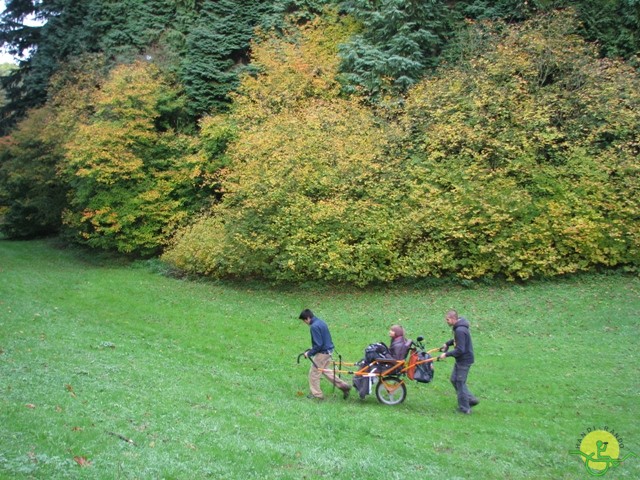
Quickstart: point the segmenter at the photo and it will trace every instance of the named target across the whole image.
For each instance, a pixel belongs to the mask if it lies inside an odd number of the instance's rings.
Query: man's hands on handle
[[[448,346],[445,342],[440,349],[441,352],[443,352],[438,358],[438,360],[442,360],[446,359],[446,353],[448,349]]]
[[[297,363],[300,363],[300,358],[304,356],[304,358],[309,358],[308,355],[309,350],[305,350],[305,351],[299,354],[297,358]]]

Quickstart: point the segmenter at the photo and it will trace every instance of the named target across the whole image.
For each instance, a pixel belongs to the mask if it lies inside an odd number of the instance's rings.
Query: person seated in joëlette
[[[408,351],[410,346],[411,342],[405,338],[405,332],[403,328],[399,325],[394,325],[390,328],[389,335],[391,340],[391,344],[389,350],[394,359],[399,360],[405,360]]]

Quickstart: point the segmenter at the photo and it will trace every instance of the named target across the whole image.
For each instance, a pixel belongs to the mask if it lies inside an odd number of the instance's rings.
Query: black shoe
[[[325,398],[321,397],[317,397],[312,394],[308,394],[306,398],[308,399],[321,401]]]
[[[480,403],[479,400],[475,399],[475,400],[469,402],[471,408],[472,407],[473,407],[479,404]]]
[[[348,398],[350,394],[351,387],[347,386],[346,388],[342,389],[343,391],[343,398],[344,400],[348,399]]]

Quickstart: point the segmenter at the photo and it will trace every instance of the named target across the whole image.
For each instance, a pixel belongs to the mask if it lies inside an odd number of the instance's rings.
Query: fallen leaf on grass
[[[27,408],[34,409],[37,407],[33,404],[27,404],[25,405]]]
[[[31,451],[27,454],[29,458],[32,463],[37,464],[38,462],[37,456],[35,453],[34,448],[36,447],[32,447]]]
[[[296,397],[297,396],[299,397],[304,396],[304,392],[300,391],[297,391],[296,393]]]
[[[76,456],[72,458],[77,462],[79,466],[84,467],[86,467],[91,466],[91,462],[84,457],[78,456]]]

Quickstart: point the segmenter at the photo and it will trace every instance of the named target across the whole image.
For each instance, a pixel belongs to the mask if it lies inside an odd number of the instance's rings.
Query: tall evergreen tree
[[[204,0],[194,26],[186,37],[186,51],[182,66],[182,77],[187,94],[191,100],[191,108],[196,114],[224,108],[228,102],[227,96],[230,90],[237,86],[239,70],[248,63],[249,42],[257,25],[264,14],[272,11],[274,3],[258,0]]]
[[[250,42],[257,27],[265,29],[282,28],[284,16],[296,14],[300,23],[308,20],[320,11],[325,4],[332,3],[332,0],[282,0],[267,2],[260,0],[203,0],[200,4],[195,22],[186,37],[185,52],[181,68],[181,76],[187,94],[190,99],[190,107],[193,113],[198,116],[208,112],[225,110],[229,103],[229,93],[239,85],[239,74],[244,71],[249,63]]]
[[[209,110],[224,107],[228,101],[227,93],[236,87],[238,73],[248,61],[249,45],[256,26],[261,25],[267,28],[282,25],[283,16],[296,13],[302,22],[321,10],[322,6],[336,0],[279,0],[268,2],[252,0],[7,0],[7,7],[0,20],[0,42],[14,55],[26,54],[17,70],[1,81],[10,101],[2,112],[0,130],[6,131],[29,109],[46,102],[49,79],[71,58],[86,53],[103,53],[113,64],[131,61],[141,55],[150,56],[155,63],[179,74],[190,100],[190,112],[199,115]],[[34,17],[42,23],[37,26],[25,25],[25,19]]]
[[[597,42],[600,47],[600,52],[603,56],[612,57],[620,57],[631,60],[638,68],[638,55],[640,55],[640,0],[588,0],[581,2],[573,2],[583,24],[582,34],[587,40]]]
[[[41,26],[25,25],[25,18],[34,17],[42,20],[42,14],[35,0],[5,0],[5,10],[0,17],[0,42],[8,53],[18,58],[38,45],[41,37]],[[27,60],[22,60],[19,68],[13,71],[8,75],[1,77],[0,82],[8,100],[0,111],[0,131],[6,132],[6,126],[15,124],[18,118],[22,117],[28,108],[38,105],[42,102],[36,99],[37,95],[24,95],[24,80],[30,65]],[[21,98],[21,102],[16,102],[17,98]],[[5,117],[9,117],[8,122]]]
[[[348,92],[358,91],[375,100],[386,92],[401,93],[417,81],[428,71],[437,65],[440,53],[452,31],[448,6],[442,0],[381,0],[373,2],[369,0],[349,0],[342,3],[344,9],[362,23],[363,31],[341,49],[343,80]]]
[[[67,60],[85,53],[101,52],[114,62],[131,60],[159,42],[164,31],[176,14],[176,3],[165,0],[126,0],[115,2],[107,0],[9,0],[0,25],[0,40],[13,55],[25,55],[16,71],[1,80],[10,101],[3,110],[1,128],[6,130],[29,109],[41,105],[46,101],[49,80]],[[27,25],[24,20],[33,17],[41,23],[36,26]]]

